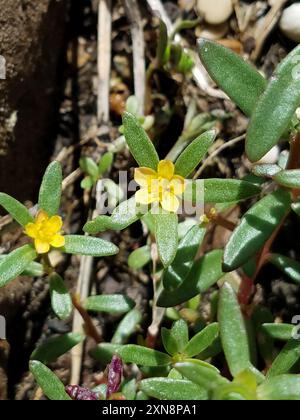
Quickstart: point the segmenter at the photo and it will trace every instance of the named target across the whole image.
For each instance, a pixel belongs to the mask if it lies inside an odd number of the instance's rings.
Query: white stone
[[[283,11],[282,16],[280,20],[279,26],[283,34],[288,38],[296,42],[300,43],[300,3],[295,3]]]
[[[280,151],[278,146],[276,145],[258,162],[256,163],[261,164],[275,164],[278,162]]]
[[[231,0],[198,0],[197,5],[199,13],[203,16],[206,22],[215,25],[220,24],[228,20],[231,15],[233,11],[233,6]]]

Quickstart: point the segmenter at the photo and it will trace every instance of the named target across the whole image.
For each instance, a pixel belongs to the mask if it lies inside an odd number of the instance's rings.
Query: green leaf
[[[62,355],[63,355],[85,339],[84,335],[77,333],[71,333],[60,336],[51,338],[45,341],[37,348],[33,352],[31,356],[31,360],[39,361],[45,364],[52,363],[58,359]]]
[[[172,289],[178,287],[184,280],[190,271],[197,253],[206,233],[206,227],[196,225],[191,228],[188,231],[180,242],[178,248],[176,255],[174,260],[170,266],[164,270],[163,277],[163,282],[164,288],[168,289]]]
[[[133,309],[129,312],[128,312],[118,326],[112,338],[111,343],[116,344],[122,344],[126,343],[131,335],[135,333],[139,326],[142,320],[142,316],[141,312],[137,309]]]
[[[109,171],[113,163],[114,158],[114,154],[111,152],[106,152],[101,158],[99,163],[98,168],[99,175],[102,175]]]
[[[121,348],[123,346],[116,344],[106,343],[102,343],[97,346],[92,349],[91,349],[90,353],[93,358],[101,363],[101,366],[107,367],[106,366],[111,360],[114,354],[116,354],[117,350]]]
[[[271,178],[279,172],[281,171],[281,169],[278,165],[272,164],[258,164],[260,165],[255,165],[252,170],[252,171],[256,176],[261,177],[266,177]]]
[[[39,209],[41,209],[48,213],[49,216],[56,215],[58,212],[60,206],[62,187],[62,170],[60,162],[54,161],[47,168],[44,175],[40,189],[38,203]]]
[[[274,180],[279,184],[286,187],[299,189],[300,187],[300,170],[296,169],[297,170],[287,170],[278,172],[274,177]]]
[[[103,215],[96,218],[92,221],[86,223],[83,229],[86,233],[92,234],[96,234],[103,231],[110,230],[122,230],[126,228],[138,220],[139,220],[140,216],[137,206],[136,207],[135,197],[133,197],[128,200],[121,203],[112,213],[111,217]]]
[[[254,196],[260,194],[261,189],[258,185],[243,181],[231,179],[200,179],[187,184],[184,194],[184,199],[196,203],[218,203],[228,203],[240,201]]]
[[[175,306],[185,302],[197,295],[205,292],[225,275],[222,271],[222,264],[223,250],[215,250],[210,252],[194,263],[190,271],[190,273],[179,287],[174,290],[163,289],[158,298],[158,306],[167,307]]]
[[[89,175],[92,179],[97,178],[99,174],[98,171],[98,167],[96,163],[92,158],[88,157],[82,157],[79,162],[80,167],[85,174]]]
[[[189,339],[188,330],[188,326],[184,320],[179,320],[175,322],[170,330],[163,327],[161,331],[162,339],[164,347],[168,353],[172,356],[178,353],[182,353],[187,345]]]
[[[0,263],[0,288],[4,286],[17,277],[22,274],[31,263],[37,256],[37,254],[33,247],[29,245],[25,245],[13,251],[4,258]]]
[[[151,261],[151,252],[149,244],[135,250],[129,255],[128,262],[128,266],[133,269],[137,270],[142,268],[146,265]]]
[[[216,137],[216,130],[212,130],[202,134],[197,138],[184,150],[176,161],[175,166],[175,173],[182,176],[182,177],[186,178],[190,175],[205,156]]]
[[[73,308],[72,301],[71,297],[65,285],[64,281],[57,273],[53,273],[49,278],[50,282],[51,305],[54,312],[60,319],[64,320],[68,318],[71,314]]]
[[[217,43],[208,40],[203,38],[199,42],[199,47],[200,57],[203,64],[211,77],[227,94],[240,108],[247,116],[251,116],[259,98],[266,88],[267,82],[263,77],[254,67],[247,63],[238,55]]]
[[[125,396],[126,400],[135,400],[136,396],[137,386],[136,379],[131,379],[124,384],[121,389],[121,394]]]
[[[82,189],[91,189],[93,187],[94,183],[93,179],[89,176],[85,177],[81,182],[81,184],[80,184]]]
[[[227,379],[223,378],[220,374],[219,370],[213,366],[205,362],[195,359],[188,359],[187,361],[178,363],[175,364],[175,369],[179,371],[182,375],[194,383],[198,385],[208,391],[212,391],[216,387],[228,383]]]
[[[116,255],[119,250],[115,245],[105,240],[98,238],[91,237],[82,235],[65,235],[65,246],[62,248],[64,252],[71,254],[80,255],[87,255],[96,257],[105,256],[109,256]]]
[[[284,347],[273,362],[272,365],[267,374],[268,378],[283,374],[288,373],[291,368],[296,364],[300,357],[300,343],[299,339],[295,339],[291,338]]]
[[[142,366],[154,367],[157,366],[164,366],[170,364],[172,360],[170,356],[161,352],[148,348],[142,346],[134,345],[124,345],[117,350],[117,354],[121,357],[124,363],[133,363]]]
[[[212,323],[206,327],[192,338],[184,350],[184,353],[189,357],[193,357],[200,354],[202,352],[212,345],[219,335],[219,327],[218,323]]]
[[[269,258],[269,261],[273,264],[285,274],[298,284],[300,284],[300,263],[290,258],[283,256],[279,254],[271,254]]]
[[[158,67],[162,67],[165,61],[166,48],[167,50],[169,40],[168,35],[168,30],[165,23],[160,18],[159,29],[159,36],[157,46],[156,55],[157,63]]]
[[[176,255],[178,244],[178,218],[177,214],[172,213],[168,214],[161,213],[159,214],[153,214],[155,221],[155,236],[159,255],[164,267],[168,267],[173,261]]]
[[[13,218],[15,220],[22,226],[25,226],[29,223],[34,221],[34,219],[31,215],[27,208],[21,203],[12,197],[4,193],[0,193],[0,204]]]
[[[144,392],[149,396],[156,399],[161,400],[176,400],[180,401],[187,400],[207,400],[208,396],[207,392],[202,388],[195,384],[187,380],[174,379],[166,378],[152,378],[141,381],[140,385],[140,389]]]
[[[127,296],[114,294],[116,295],[107,295],[91,296],[86,299],[84,303],[84,306],[86,310],[98,312],[103,312],[113,314],[119,314],[126,313],[132,309],[135,305],[135,302]]]
[[[248,129],[246,143],[246,150],[248,158],[253,162],[257,161],[263,157],[280,139],[286,132],[289,127],[295,112],[300,103],[300,80],[299,75],[294,73],[297,71],[297,63],[299,60],[300,46],[298,46],[282,61],[275,71],[264,93],[258,100]]]
[[[295,329],[295,325],[286,324],[266,323],[262,325],[263,330],[267,332],[267,334],[275,340],[286,341],[290,340]]]
[[[43,265],[37,262],[33,261],[28,264],[26,268],[21,274],[22,276],[35,277],[40,277],[44,275],[44,270]],[[8,254],[4,254],[0,255],[0,263],[1,263],[10,255]]]
[[[245,263],[260,250],[276,229],[282,222],[290,210],[290,194],[282,189],[268,195],[254,205],[243,217],[239,225],[233,233],[225,249],[223,267],[224,271],[232,271],[240,267]]]
[[[54,373],[39,361],[30,361],[30,371],[33,375],[36,381],[43,391],[46,397],[51,400],[72,400],[67,394],[65,388],[63,384]]]
[[[27,267],[22,274],[23,276],[36,277],[41,277],[45,274],[43,265],[34,261],[30,263],[29,263]],[[0,260],[1,262],[1,258]]]
[[[126,141],[133,156],[137,163],[142,167],[147,167],[151,168],[156,171],[159,163],[159,158],[157,153],[151,141],[147,135],[145,131],[141,126],[135,116],[127,112],[125,112],[123,116],[124,133]]]
[[[221,290],[219,298],[218,318],[220,330],[220,334],[223,348],[230,372],[234,376],[248,368],[250,364],[250,355],[246,327],[235,292],[229,284],[225,283]]]
[[[257,392],[258,398],[261,400],[300,400],[300,375],[280,375],[275,377],[268,379],[262,384],[258,387]]]

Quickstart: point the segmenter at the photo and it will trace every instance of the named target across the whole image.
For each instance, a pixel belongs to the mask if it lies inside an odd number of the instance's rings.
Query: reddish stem
[[[93,338],[96,343],[98,344],[102,342],[102,338],[98,331],[97,330],[90,316],[86,310],[82,307],[79,296],[75,295],[72,295],[72,302],[74,306],[80,314],[84,321],[84,329],[86,333],[89,337]]]

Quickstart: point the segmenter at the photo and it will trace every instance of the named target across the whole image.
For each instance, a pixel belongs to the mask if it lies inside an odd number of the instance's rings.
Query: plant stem
[[[93,338],[96,343],[98,344],[102,342],[102,338],[98,331],[93,323],[91,318],[87,311],[82,306],[80,301],[80,297],[77,295],[72,295],[72,302],[74,306],[80,314],[84,321],[84,329],[86,333],[89,337]]]

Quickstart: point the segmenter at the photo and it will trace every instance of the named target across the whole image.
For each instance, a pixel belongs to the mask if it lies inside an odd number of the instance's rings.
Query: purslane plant
[[[65,387],[47,366],[85,338],[83,334],[70,334],[52,338],[37,348],[31,356],[30,370],[48,398],[65,400],[70,398],[103,399],[128,399],[261,400],[300,400],[300,379],[299,370],[300,348],[299,334],[292,324],[274,324],[274,317],[266,307],[256,304],[252,299],[261,268],[270,262],[296,283],[300,284],[300,264],[289,257],[272,252],[273,243],[292,210],[300,216],[300,145],[299,122],[294,111],[300,103],[299,88],[298,47],[284,59],[269,82],[251,66],[231,51],[211,41],[200,40],[200,57],[211,77],[250,119],[245,151],[253,164],[253,173],[242,179],[190,179],[193,173],[210,149],[216,137],[214,129],[204,132],[195,139],[188,138],[178,154],[160,158],[153,144],[136,116],[128,112],[124,113],[122,130],[131,153],[138,165],[134,172],[134,178],[139,187],[132,197],[120,204],[110,216],[102,215],[84,225],[85,233],[94,234],[108,230],[122,230],[140,220],[146,225],[149,236],[147,244],[133,252],[129,258],[129,265],[134,271],[154,260],[154,290],[153,309],[165,308],[166,321],[175,321],[170,329],[161,328],[161,337],[139,337],[136,345],[131,337],[137,332],[143,316],[132,300],[124,296],[91,296],[83,303],[72,300],[77,310],[125,315],[118,325],[110,343],[101,342],[92,334],[98,344],[90,353],[104,367],[109,364],[108,372],[118,366],[117,381],[110,389],[110,377],[99,389],[89,390]],[[115,254],[118,248],[100,239],[62,234],[62,221],[58,213],[61,188],[61,170],[58,163],[52,163],[47,170],[41,187],[38,212],[35,219],[23,205],[5,194],[0,194],[0,203],[24,228],[32,243],[22,247],[0,260],[0,285],[4,285],[22,273],[45,271],[50,277],[53,309],[63,319],[72,311],[72,302],[60,276],[49,266],[48,253],[52,246],[66,252],[98,256]],[[233,231],[224,249],[214,249],[204,252],[208,232],[215,223]],[[276,143],[290,139],[290,152],[287,159],[283,153],[274,165],[257,163]],[[194,209],[193,222],[180,236],[180,212],[186,203],[191,203]],[[227,219],[227,212],[248,198],[248,208],[237,225]],[[130,377],[122,378],[121,362],[138,366],[140,380]],[[211,210],[196,218],[198,208],[205,204],[213,205]],[[205,318],[198,309],[204,292],[206,296]],[[286,342],[281,351],[276,344],[277,340]],[[160,262],[151,246],[156,243]],[[41,266],[33,265],[39,255]]]

